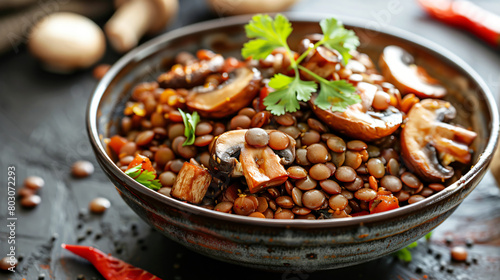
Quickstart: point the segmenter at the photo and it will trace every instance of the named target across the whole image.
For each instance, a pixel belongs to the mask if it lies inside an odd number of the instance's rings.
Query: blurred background
[[[446,24],[429,15],[416,0],[273,0],[150,0],[1,0],[0,8],[0,172],[5,175],[9,166],[16,166],[17,187],[21,188],[25,177],[36,175],[45,179],[45,186],[39,192],[41,204],[31,209],[17,208],[17,254],[20,259],[16,274],[0,271],[0,279],[103,279],[90,264],[63,251],[59,245],[64,242],[91,245],[166,279],[190,279],[216,275],[220,278],[311,279],[329,278],[343,276],[351,279],[421,279],[475,279],[494,279],[500,270],[500,195],[492,173],[488,173],[484,180],[451,218],[436,230],[430,244],[414,249],[414,261],[409,264],[402,263],[389,256],[366,264],[333,272],[292,271],[285,275],[268,274],[218,262],[188,251],[152,230],[126,206],[96,163],[85,129],[85,109],[93,89],[109,67],[132,48],[160,34],[194,23],[238,14],[283,11],[319,14],[347,19],[353,17],[365,19],[367,27],[379,30],[392,26],[417,34],[452,51],[476,70],[494,93],[497,101],[500,90],[500,57],[496,37],[488,36],[460,23]],[[474,238],[475,245],[469,250],[479,260],[473,265],[455,264],[451,272],[440,266],[450,264],[448,244],[452,243],[465,244],[467,238]],[[6,190],[0,190],[0,258],[7,251],[9,231],[6,227]],[[96,168],[89,178],[78,179],[71,175],[71,166],[78,160],[90,161]],[[89,215],[87,205],[94,197],[105,197],[111,201],[111,208],[103,215]],[[500,0],[473,0],[474,5],[494,14],[500,14]],[[485,22],[492,17],[471,8],[472,17],[478,22]],[[440,0],[431,2],[446,5],[448,1]],[[496,22],[496,32],[500,33],[500,22]],[[450,241],[457,232],[462,233]]]

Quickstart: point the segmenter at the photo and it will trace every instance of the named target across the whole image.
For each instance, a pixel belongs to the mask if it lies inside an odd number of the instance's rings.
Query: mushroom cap
[[[408,167],[426,181],[441,181],[449,178],[453,176],[454,172],[453,168],[441,164],[438,159],[438,153],[448,155],[461,162],[467,164],[470,160],[469,146],[478,135],[474,132],[468,130],[442,122],[442,121],[455,118],[456,110],[449,102],[433,99],[425,99],[413,106],[408,115],[406,123],[401,133],[401,151],[403,160]]]
[[[343,112],[333,112],[330,110],[323,110],[314,105],[315,95],[310,99],[309,104],[315,114],[325,123],[334,130],[342,133],[350,137],[366,141],[372,141],[392,134],[402,123],[402,113],[394,107],[390,107],[386,110],[381,112],[369,111],[372,101],[377,88],[373,85],[362,82],[358,83],[358,92],[361,96],[362,102],[357,104],[351,105]]]
[[[383,74],[387,80],[395,85],[400,90],[402,94],[407,94],[412,93],[421,98],[441,98],[445,96],[447,91],[438,81],[430,77],[424,68],[415,65],[413,56],[400,47],[391,45],[384,48],[379,60],[379,65]]]
[[[97,24],[85,17],[77,14],[63,12],[65,13],[54,13],[44,18],[33,27],[29,36],[28,47],[31,53],[41,61],[48,70],[61,73],[71,72],[77,69],[89,67],[101,59],[104,54],[106,44],[104,34]]]
[[[243,175],[239,161],[240,150],[246,145],[245,134],[249,130],[245,129],[235,130],[228,131],[218,136],[211,144],[210,169],[215,172],[220,172],[234,176],[239,176]],[[295,146],[296,144],[295,139],[287,135],[289,137],[290,143],[286,149],[278,151],[274,150],[274,151],[280,158],[281,165],[290,165],[295,159]],[[277,130],[265,130],[268,134]]]

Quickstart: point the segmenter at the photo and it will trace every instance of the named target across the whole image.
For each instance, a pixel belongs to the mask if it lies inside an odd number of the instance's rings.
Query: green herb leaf
[[[332,81],[324,81],[320,80],[320,90],[318,95],[314,102],[315,105],[324,110],[328,110],[329,109],[334,112],[337,111],[344,111],[349,106],[360,102],[361,100],[360,96],[356,94],[352,94],[356,91],[356,88],[351,84],[344,80]]]
[[[431,237],[433,232],[431,231],[425,235],[426,242],[427,241],[429,241]]]
[[[159,190],[162,186],[159,180],[154,178],[156,178],[156,174],[150,171],[142,169],[142,163],[141,165],[137,165],[126,170],[125,173],[126,174],[134,179],[141,184],[151,189],[155,190]]]
[[[394,253],[401,261],[410,262],[412,259],[412,255],[410,250],[408,250],[418,246],[418,242],[414,242],[412,243],[406,247]]]
[[[286,17],[280,14],[277,14],[274,20],[268,15],[259,14],[254,16],[250,22],[245,27],[246,34],[248,38],[257,38],[244,44],[242,51],[242,56],[245,58],[251,57],[254,59],[265,59],[275,49],[279,47],[284,47],[288,49],[287,40],[288,36],[291,34],[292,30],[291,24]]]
[[[406,248],[403,248],[395,253],[397,258],[401,260],[402,261],[406,262],[410,262],[412,260],[412,256],[410,250]]]
[[[356,49],[360,45],[359,38],[355,35],[354,31],[345,29],[341,21],[339,21],[334,18],[329,18],[321,21],[320,24],[324,37],[322,41],[324,41],[323,44],[330,48],[337,50],[342,56],[344,65],[346,64],[351,57],[350,51]]]
[[[299,57],[297,61],[291,58],[290,67],[296,74],[295,78],[276,73],[268,85],[276,90],[268,95],[264,100],[264,106],[275,115],[282,115],[288,112],[294,112],[300,108],[299,101],[309,101],[313,92],[317,90],[317,84],[312,81],[301,81],[299,74],[299,68],[313,76],[320,84],[321,88],[315,104],[322,109],[330,109],[334,111],[343,111],[350,105],[360,102],[360,96],[352,94],[356,89],[345,81],[329,81],[319,76],[298,64],[301,60],[305,58],[311,49],[309,49]],[[253,39],[245,44],[242,50],[243,58],[264,59],[277,48],[283,47],[289,57],[293,58],[292,52],[287,44],[287,40],[292,31],[291,24],[285,16],[278,14],[274,19],[268,15],[259,14],[253,17],[245,27],[247,37]],[[323,44],[330,48],[338,50],[342,56],[345,65],[350,58],[349,51],[354,50],[359,44],[359,40],[353,32],[345,29],[341,22],[333,18],[322,20],[320,24],[324,34],[324,38],[315,44],[315,48]]]
[[[183,146],[193,145],[193,144],[195,140],[195,130],[197,125],[200,121],[200,117],[198,113],[194,112],[193,114],[186,113],[179,108],[180,109],[178,109],[182,117],[185,128],[184,134],[187,139],[186,140],[183,144]]]
[[[307,102],[311,98],[311,94],[316,91],[317,87],[316,83],[312,81],[303,81],[297,76],[291,77],[281,74],[277,74],[269,81],[269,86],[277,90],[271,93],[263,100],[267,110],[271,111],[272,114],[277,115],[282,115],[286,112],[294,112],[300,109],[299,101]]]
[[[410,249],[417,247],[418,245],[417,241],[416,241],[414,242],[412,242],[409,246],[408,244],[407,248]]]

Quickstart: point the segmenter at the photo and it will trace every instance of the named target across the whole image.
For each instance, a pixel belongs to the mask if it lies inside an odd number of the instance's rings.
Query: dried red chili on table
[[[146,271],[131,265],[118,259],[106,254],[99,250],[92,247],[76,245],[61,244],[62,248],[66,249],[77,255],[90,261],[106,280],[161,280],[161,279]]]
[[[495,47],[499,45],[500,41],[500,16],[492,13],[468,1],[460,1],[442,0],[438,1],[432,0],[417,0],[420,4],[429,15],[443,22],[453,26],[467,30]]]

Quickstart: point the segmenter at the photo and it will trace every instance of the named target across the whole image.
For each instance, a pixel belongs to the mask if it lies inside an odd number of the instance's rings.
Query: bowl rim
[[[492,118],[491,123],[491,135],[485,148],[475,165],[457,181],[438,193],[417,203],[398,208],[390,211],[362,216],[337,219],[313,220],[291,220],[257,219],[249,217],[224,213],[207,209],[168,197],[144,186],[131,178],[118,168],[106,152],[97,129],[97,115],[99,104],[106,90],[116,75],[131,62],[138,61],[157,50],[156,46],[165,42],[194,33],[209,32],[215,29],[233,26],[241,26],[247,23],[252,15],[244,15],[206,21],[193,24],[173,30],[150,40],[132,50],[117,61],[95,87],[88,104],[86,114],[86,126],[91,144],[97,157],[103,159],[99,162],[104,165],[118,178],[135,191],[173,207],[193,214],[235,223],[268,227],[295,228],[323,228],[353,226],[383,221],[413,213],[447,198],[462,188],[473,178],[477,175],[482,168],[486,168],[489,163],[498,143],[499,131],[499,117],[497,105],[489,88],[481,77],[471,67],[455,54],[441,46],[418,35],[391,26],[383,26],[380,30],[368,27],[366,19],[328,14],[312,13],[284,13],[293,25],[302,22],[318,22],[325,18],[333,16],[341,20],[348,26],[399,38],[421,48],[462,72],[477,84],[479,89],[483,91],[487,107]]]

